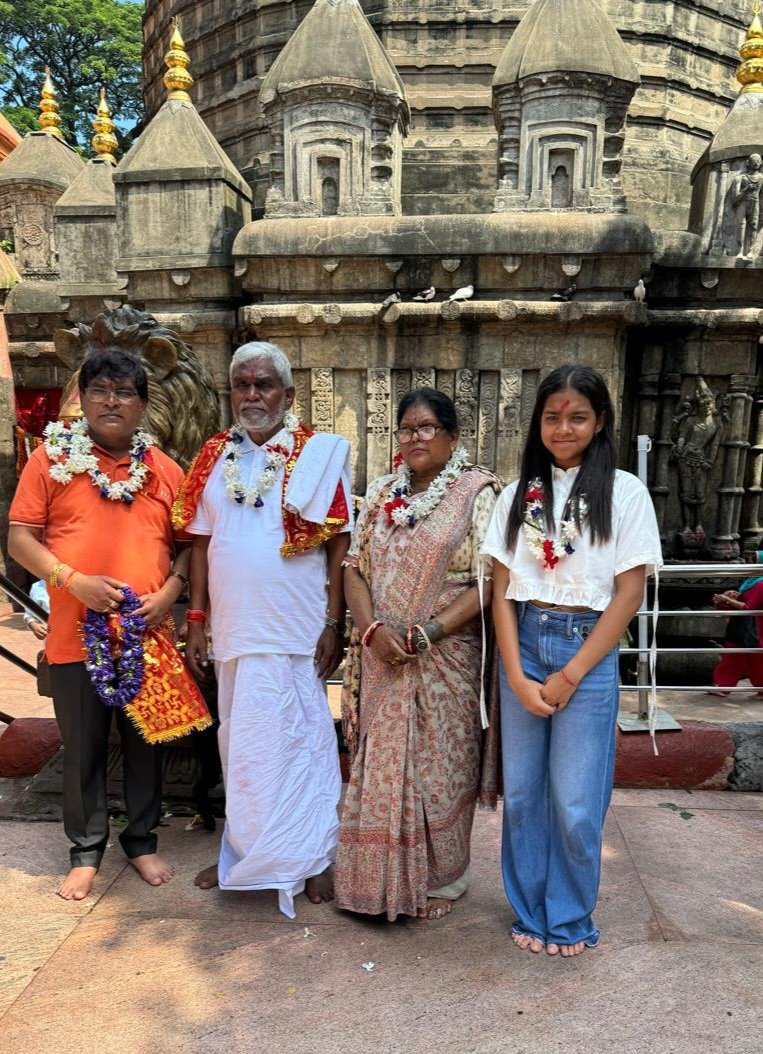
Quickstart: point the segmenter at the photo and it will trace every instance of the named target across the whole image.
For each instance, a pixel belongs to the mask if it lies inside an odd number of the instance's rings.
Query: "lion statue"
[[[161,449],[186,469],[204,442],[221,429],[219,398],[210,372],[176,333],[162,325],[151,315],[128,306],[98,315],[92,324],[77,323],[76,328],[57,330],[53,336],[56,352],[66,365],[75,372],[62,393],[60,418],[80,417],[78,386],[79,369],[89,347],[114,347],[136,358],[145,369],[148,377],[149,400],[143,425],[154,437]]]

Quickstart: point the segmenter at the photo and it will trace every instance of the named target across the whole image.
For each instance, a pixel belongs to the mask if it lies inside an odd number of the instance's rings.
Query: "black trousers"
[[[161,749],[145,742],[122,709],[107,706],[95,695],[84,663],[52,664],[50,668],[54,708],[64,747],[63,783],[63,812],[65,832],[72,843],[71,866],[99,866],[109,835],[106,785],[109,735],[114,711],[120,736],[123,756],[124,792],[128,823],[119,836],[121,844],[128,858],[154,853],[157,845],[156,827],[161,815],[162,764]]]

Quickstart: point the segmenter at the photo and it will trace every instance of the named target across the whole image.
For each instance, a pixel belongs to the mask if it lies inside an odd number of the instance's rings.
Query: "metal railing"
[[[652,683],[651,661],[657,662],[661,655],[681,654],[722,656],[723,648],[713,647],[661,647],[649,638],[649,623],[654,621],[653,610],[648,607],[645,589],[645,600],[637,614],[638,622],[638,646],[620,649],[620,655],[638,655],[636,684],[620,684],[620,690],[639,693],[638,714],[622,716],[619,723],[623,731],[641,731],[647,728],[649,699]],[[660,570],[659,580],[651,585],[656,591],[657,623],[664,618],[710,617],[725,620],[735,617],[763,616],[763,611],[746,609],[690,608],[664,611],[659,604],[660,585],[667,578],[732,578],[740,582],[747,577],[763,577],[763,564],[669,564]],[[657,691],[686,692],[718,691],[718,685],[685,685],[661,684],[657,681]],[[658,728],[677,729],[681,727],[662,709],[658,716]],[[763,647],[734,647],[734,654],[763,654]],[[749,693],[749,686],[724,687],[723,693]]]

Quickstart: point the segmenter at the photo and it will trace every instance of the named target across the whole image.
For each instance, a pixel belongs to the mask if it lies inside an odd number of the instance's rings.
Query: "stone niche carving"
[[[359,91],[353,100],[296,103],[279,113],[266,110],[282,127],[283,153],[274,159],[273,169],[279,173],[266,198],[266,215],[271,216],[312,216],[399,214],[402,139],[393,108],[361,97]]]
[[[704,507],[707,501],[709,477],[718,456],[724,425],[728,420],[727,400],[720,404],[702,377],[697,377],[692,395],[679,403],[671,425],[671,453],[677,467],[678,481],[678,492],[682,518],[682,529],[676,540],[680,547],[687,552],[704,549],[707,533],[702,523]]]
[[[620,176],[626,113],[633,91],[631,85],[581,74],[558,74],[537,78],[496,94],[496,117],[500,134],[499,185],[494,211],[566,209],[593,212],[625,212],[627,207]]]
[[[41,188],[28,188],[24,200],[10,193],[0,195],[0,230],[5,238],[14,245],[16,268],[22,276],[32,278],[36,277],[55,278],[59,272],[53,236],[53,207],[60,194],[56,191],[51,191]]]
[[[755,153],[750,155],[732,177],[725,199],[724,232],[723,254],[737,256],[751,261],[760,255],[759,233],[760,229],[760,201],[763,188],[763,160],[760,154]]]
[[[356,0],[317,0],[265,77],[259,98],[271,133],[271,187],[266,198],[266,217],[400,214],[402,143],[410,119],[402,82]]]
[[[707,164],[696,172],[689,226],[703,237],[703,254],[713,257],[734,257],[745,262],[759,262],[763,248],[763,233],[761,229],[761,196],[763,192],[763,143],[760,152]]]
[[[641,78],[615,27],[596,0],[535,0],[520,22],[501,56],[493,80],[493,111],[499,135],[499,184],[494,211],[567,209],[592,212],[625,212],[626,204],[620,177],[627,109]]]

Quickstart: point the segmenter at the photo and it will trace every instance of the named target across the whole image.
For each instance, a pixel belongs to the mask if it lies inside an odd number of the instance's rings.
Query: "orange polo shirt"
[[[49,474],[50,462],[43,447],[38,447],[31,456],[22,473],[9,513],[9,522],[43,529],[43,543],[60,561],[85,574],[111,576],[129,585],[137,595],[158,591],[167,579],[172,563],[173,537],[170,516],[171,507],[183,477],[180,466],[154,446],[147,452],[146,461],[151,470],[144,486],[131,505],[102,498],[87,473],[77,474],[67,486],[54,481]],[[84,661],[84,651],[79,634],[79,625],[84,616],[84,606],[66,589],[50,588],[49,632],[45,645],[48,661],[53,664]],[[99,446],[93,445],[100,467],[114,483],[128,478],[129,456],[117,459]]]

